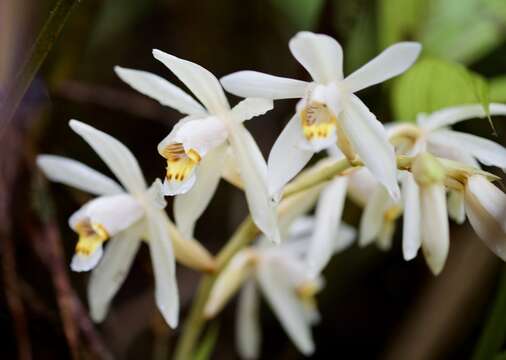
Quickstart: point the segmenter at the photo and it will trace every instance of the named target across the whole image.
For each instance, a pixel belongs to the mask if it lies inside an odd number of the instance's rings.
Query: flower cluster
[[[72,186],[98,196],[69,217],[69,224],[79,237],[71,264],[73,271],[92,271],[88,294],[91,314],[95,321],[103,320],[113,297],[125,279],[143,239],[149,246],[155,279],[157,305],[169,325],[174,328],[178,325],[179,303],[174,260],[201,271],[214,272],[217,266],[215,258],[193,238],[194,227],[211,200],[222,177],[244,190],[253,222],[262,234],[253,245],[242,248],[219,271],[204,308],[204,316],[214,317],[240,288],[237,323],[238,348],[242,357],[251,358],[259,357],[260,331],[257,314],[260,291],[271,306],[288,335],[303,354],[311,354],[314,348],[310,328],[319,318],[314,295],[323,288],[322,272],[333,255],[351,245],[355,239],[355,230],[341,220],[347,196],[364,209],[359,225],[358,245],[366,246],[374,242],[383,250],[390,249],[398,218],[403,217],[402,247],[405,261],[415,258],[420,247],[431,271],[437,275],[442,271],[449,249],[449,217],[461,224],[467,218],[478,235],[497,256],[506,262],[506,195],[492,183],[499,178],[481,169],[480,163],[506,170],[506,149],[487,139],[451,130],[450,126],[460,121],[492,115],[506,115],[506,105],[490,104],[487,114],[481,105],[465,105],[420,115],[416,124],[399,122],[383,125],[355,93],[403,73],[415,62],[421,50],[419,43],[406,42],[393,45],[350,75],[343,76],[343,52],[337,41],[325,35],[301,31],[288,42],[291,53],[311,76],[311,81],[296,80],[250,71],[241,71],[218,79],[201,66],[155,49],[152,53],[193,93],[194,97],[159,76],[144,71],[115,67],[116,74],[131,87],[184,115],[156,148],[167,164],[163,182],[158,179],[148,188],[136,159],[124,145],[110,136],[79,121],[71,120],[70,127],[88,143],[109,167],[119,183],[77,161],[51,155],[39,155],[38,164],[50,180]],[[299,98],[293,115],[273,146],[266,163],[255,141],[243,123],[273,109],[273,100]],[[286,190],[315,154],[323,150],[329,155],[323,162],[345,164],[344,170],[327,175],[298,193],[288,195]],[[175,196],[174,209],[175,224],[166,216],[164,196]],[[231,108],[222,88],[244,99]],[[298,177],[304,180],[328,168],[317,165]],[[314,216],[305,215],[317,204]]]

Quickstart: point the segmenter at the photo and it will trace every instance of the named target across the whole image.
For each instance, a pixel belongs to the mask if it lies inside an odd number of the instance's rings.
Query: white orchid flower
[[[155,278],[155,296],[158,307],[168,324],[173,328],[177,326],[179,310],[178,290],[176,281],[173,245],[168,229],[168,219],[163,209],[165,205],[161,182],[158,180],[148,189],[137,160],[123,144],[109,135],[79,121],[71,120],[69,126],[87,142],[107,165],[121,184],[77,161],[53,155],[40,155],[37,159],[37,164],[50,180],[65,184],[99,196],[87,203],[70,217],[70,226],[80,236],[71,265],[73,271],[88,271],[93,269],[88,290],[88,297],[92,318],[98,322],[104,319],[112,299],[124,281],[143,239],[149,244]],[[107,246],[102,257],[104,242]]]
[[[272,109],[272,100],[249,98],[244,100],[231,109],[220,84],[216,77],[199,65],[176,57],[155,49],[153,55],[173,72],[193,93],[203,106],[182,90],[156,75],[141,71],[116,67],[116,72],[121,79],[140,92],[157,100],[162,104],[173,108],[188,116],[179,121],[170,133],[158,146],[158,151],[167,161],[167,171],[164,183],[165,195],[177,195],[174,207],[176,222],[184,235],[191,237],[195,223],[209,203],[216,189],[225,166],[227,146],[231,146],[243,182],[248,203],[254,222],[265,235],[276,243],[280,241],[276,223],[275,210],[268,195],[267,186],[267,165],[256,143],[241,122],[263,114]]]
[[[261,337],[258,311],[259,301],[259,291],[263,294],[294,344],[304,355],[310,355],[315,350],[310,328],[319,318],[314,296],[322,288],[323,282],[321,277],[308,277],[304,259],[307,248],[315,226],[315,220],[310,217],[301,217],[292,223],[287,240],[279,246],[274,246],[261,238],[255,246],[242,250],[234,256],[216,280],[205,308],[205,315],[210,318],[216,315],[241,285],[236,321],[237,347],[242,358],[249,359],[259,358]],[[355,236],[354,228],[342,224],[334,244],[334,250],[337,251],[352,243]]]
[[[480,167],[479,163],[490,166],[497,166],[506,172],[506,149],[500,145],[490,140],[478,136],[449,129],[450,126],[462,121],[477,118],[485,118],[487,115],[482,104],[471,104],[442,109],[431,114],[419,114],[417,118],[417,124],[401,123],[391,124],[388,128],[389,137],[396,146],[398,152],[413,156],[422,151],[427,151],[436,156],[452,160],[478,168]],[[506,104],[491,103],[489,106],[490,116],[499,115],[506,116]]]
[[[307,32],[299,32],[289,41],[289,48],[295,58],[311,75],[312,81],[308,82],[274,76],[253,71],[242,71],[225,76],[221,81],[225,89],[232,94],[244,97],[260,97],[272,99],[300,98],[296,114],[289,122],[274,145],[268,159],[269,177],[269,189],[271,196],[278,199],[284,185],[300,171],[316,152],[333,146],[337,143],[341,150],[351,162],[361,159],[377,179],[386,187],[393,198],[398,199],[400,195],[396,175],[395,154],[382,125],[359,98],[353,94],[367,87],[383,82],[404,72],[414,63],[421,50],[421,45],[413,42],[398,43],[386,49],[378,56],[344,79],[343,72],[343,53],[340,44],[329,36]]]

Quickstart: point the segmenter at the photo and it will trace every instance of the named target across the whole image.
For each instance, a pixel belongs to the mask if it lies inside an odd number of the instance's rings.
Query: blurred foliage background
[[[359,94],[381,121],[414,121],[418,112],[428,112],[450,105],[474,102],[506,102],[506,0],[217,0],[213,1],[183,0],[1,0],[0,5],[0,99],[6,99],[40,31],[57,3],[72,4],[69,18],[11,121],[1,118],[0,185],[0,213],[2,280],[0,303],[0,358],[49,359],[72,358],[169,359],[179,333],[168,329],[154,307],[150,258],[145,248],[141,251],[104,324],[93,325],[88,318],[85,299],[87,275],[71,273],[68,266],[76,239],[67,225],[67,217],[87,199],[86,195],[63,186],[47,183],[34,166],[34,155],[41,152],[63,155],[80,160],[103,172],[109,173],[92,150],[67,127],[68,120],[73,117],[112,134],[134,151],[149,181],[164,174],[164,161],[156,152],[156,146],[181,116],[132,90],[114,75],[112,68],[118,65],[151,71],[178,83],[171,73],[151,57],[153,47],[199,63],[219,77],[244,68],[290,77],[308,78],[288,52],[287,40],[299,30],[310,30],[334,36],[344,47],[346,75],[392,43],[404,40],[418,40],[425,46],[420,61],[403,76]],[[335,257],[325,272],[327,286],[318,298],[323,320],[314,330],[317,351],[312,358],[403,359],[493,359],[502,350],[506,331],[506,281],[500,279],[503,267],[467,226],[452,226],[450,258],[442,275],[434,279],[420,257],[409,263],[403,261],[398,236],[391,251],[384,253],[373,247],[360,249],[356,246]],[[213,253],[218,251],[247,212],[243,195],[224,182],[197,227],[196,237]],[[262,304],[263,355],[265,359],[301,359],[266,305]],[[263,118],[247,123],[265,155],[270,148],[293,111],[294,103],[285,100]],[[236,359],[234,339],[234,304],[229,306],[212,327],[207,357],[215,359]],[[506,144],[504,118],[494,120],[496,136],[487,120],[459,123],[458,128]],[[200,275],[183,267],[178,268],[183,322]],[[350,224],[358,224],[360,209],[348,202],[345,218]]]

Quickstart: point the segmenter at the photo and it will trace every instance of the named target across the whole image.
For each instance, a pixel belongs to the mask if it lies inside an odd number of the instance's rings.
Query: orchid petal
[[[39,155],[37,158],[37,165],[51,181],[58,182],[95,195],[112,195],[124,192],[120,185],[113,180],[82,163],[74,160],[63,157],[50,155]]]
[[[96,322],[100,322],[104,320],[111,302],[127,276],[141,243],[140,238],[143,229],[142,226],[134,226],[120,233],[111,239],[108,243],[102,260],[99,265],[95,268],[91,274],[88,289],[88,300],[92,319]]]
[[[446,195],[444,185],[435,184],[429,186],[420,188],[420,193],[422,236],[422,249],[427,263],[434,275],[438,275],[443,269],[448,254],[449,246],[449,228],[446,204]]]
[[[471,105],[465,105],[447,108],[434,112],[428,116],[419,118],[418,125],[428,130],[434,130],[443,127],[452,125],[458,122],[474,118],[483,118],[487,116],[483,104],[473,104]],[[506,115],[506,104],[491,103],[489,106],[490,115]]]
[[[378,237],[384,222],[384,210],[389,201],[389,197],[385,188],[381,186],[377,186],[374,191],[370,196],[362,215],[360,222],[359,233],[360,231],[359,240],[359,245],[363,247],[368,245],[374,241]]]
[[[237,347],[240,356],[245,359],[256,359],[259,357],[261,337],[261,329],[259,321],[259,298],[256,286],[253,280],[246,281],[246,283],[240,293],[239,297],[236,321]]]
[[[466,218],[465,213],[464,194],[462,191],[450,190],[447,201],[448,213],[453,220],[459,224],[463,224]]]
[[[235,119],[240,122],[248,120],[254,117],[257,117],[262,115],[273,109],[273,104],[272,100],[268,99],[260,98],[254,98],[250,97],[243,100],[233,107],[232,114]]]
[[[445,142],[447,146],[455,147],[456,151],[465,152],[477,158],[482,163],[489,166],[497,166],[506,171],[506,149],[500,145],[490,140],[473,135],[450,130],[438,130],[429,134],[430,138],[437,136],[440,142]]]
[[[171,239],[167,230],[167,220],[166,215],[163,210],[148,208],[147,221],[149,246],[152,262],[155,281],[155,297],[156,303],[161,313],[165,320],[171,328],[177,327],[179,314],[179,299],[175,271],[175,259]]]
[[[214,114],[222,113],[229,110],[229,105],[222,88],[217,78],[210,72],[201,66],[192,62],[185,60],[179,58],[159,50],[155,49],[153,52],[153,56],[162,63],[179,78],[206,107],[208,111]]]
[[[277,224],[277,218],[275,208],[270,200],[267,189],[267,167],[264,159],[257,145],[251,135],[242,124],[231,122],[229,140],[236,156],[239,169],[245,188],[245,192],[250,212],[254,222],[263,233],[273,242],[278,243],[281,241],[279,231]]]
[[[354,149],[358,154],[366,166],[379,182],[383,184],[388,190],[393,200],[398,200],[400,197],[400,191],[397,182],[397,170],[395,153],[393,146],[389,143],[386,132],[382,125],[359,98],[351,94],[349,104],[345,108],[341,119],[343,127]]]
[[[134,89],[141,93],[158,101],[161,105],[168,106],[184,114],[188,114],[205,116],[207,112],[202,106],[189,95],[178,87],[172,84],[168,81],[157,75],[148,72],[120,67],[116,66],[114,69],[116,73],[120,78]]]
[[[128,192],[135,194],[139,194],[144,192],[146,188],[146,184],[142,172],[136,159],[126,146],[111,136],[88,125],[76,120],[70,120],[69,124],[72,129],[85,140],[108,166]]]
[[[293,55],[297,60],[309,73],[314,80],[319,83],[324,84],[343,79],[343,52],[341,47],[337,41],[330,36],[303,31],[296,34],[289,42],[289,48]]]
[[[411,260],[416,257],[418,251],[421,245],[421,232],[420,195],[419,188],[413,176],[410,172],[403,172],[401,185],[404,210],[402,246],[404,259],[407,261]]]
[[[313,156],[313,152],[303,149],[298,146],[303,139],[301,130],[300,119],[298,115],[294,115],[285,127],[274,144],[269,155],[268,162],[268,186],[270,196],[276,199],[279,199],[283,188],[292,178],[300,172]]]
[[[467,216],[473,228],[478,235],[485,243],[489,249],[504,261],[506,261],[506,222],[505,218],[506,210],[506,195],[482,176],[472,176],[468,181],[465,193],[465,208]]]
[[[280,322],[285,331],[299,350],[305,355],[309,355],[314,352],[314,345],[309,326],[306,320],[305,315],[304,308],[296,296],[295,289],[290,285],[286,274],[275,266],[274,262],[264,261],[260,263],[257,273],[257,278],[263,293]]]
[[[426,142],[427,148],[425,151],[429,152],[434,155],[443,158],[459,162],[466,165],[476,168],[480,168],[478,161],[468,152],[458,147],[454,146],[451,142],[447,141],[446,136],[440,136],[440,130],[431,133]]]
[[[337,177],[323,190],[320,196],[316,212],[316,222],[314,231],[306,260],[309,272],[311,277],[316,277],[327,264],[333,254],[336,247],[336,239],[338,236],[338,227],[340,223],[345,200],[348,180],[347,177]]]
[[[176,196],[174,204],[174,214],[177,225],[184,237],[189,238],[193,238],[193,232],[196,221],[202,214],[207,207],[213,196],[216,190],[220,180],[223,160],[228,145],[222,144],[209,152],[202,160],[197,171],[196,175],[199,179],[191,189],[185,194]]]
[[[376,84],[381,83],[393,77],[400,75],[413,65],[421,51],[421,44],[414,42],[399,42],[387,48],[380,54],[357,70],[345,78],[344,82],[349,91],[353,93]]]
[[[226,91],[237,96],[244,97],[263,98],[275,100],[279,99],[300,98],[304,96],[308,83],[304,81],[275,76],[255,71],[239,71],[220,78],[221,83]]]

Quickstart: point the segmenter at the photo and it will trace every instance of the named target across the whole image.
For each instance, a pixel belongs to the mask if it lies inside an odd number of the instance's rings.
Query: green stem
[[[0,113],[0,119],[4,121],[4,125],[0,129],[5,129],[8,123],[14,115],[23,97],[37,72],[43,63],[54,44],[74,7],[78,4],[80,0],[58,0],[38,35],[26,58],[20,69],[14,78],[8,90],[6,99],[1,106]],[[0,138],[1,138],[5,131],[0,132]]]

